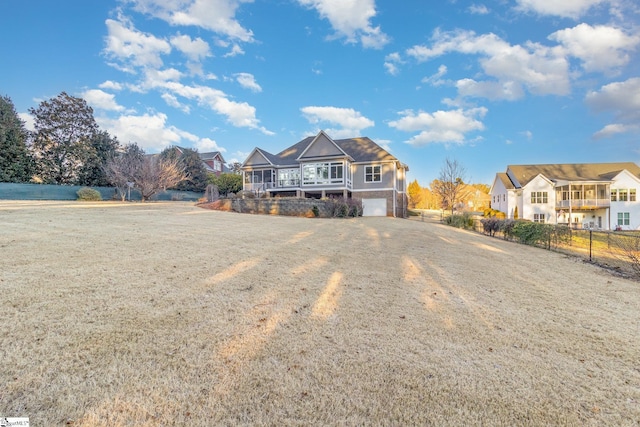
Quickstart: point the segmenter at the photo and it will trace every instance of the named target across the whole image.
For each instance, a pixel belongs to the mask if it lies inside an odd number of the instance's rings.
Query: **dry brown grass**
[[[385,218],[338,220],[254,216],[205,210],[186,203],[1,202],[0,207],[0,416],[29,416],[32,425],[114,426],[221,425],[637,425],[640,415],[640,285],[563,255],[426,222]]]

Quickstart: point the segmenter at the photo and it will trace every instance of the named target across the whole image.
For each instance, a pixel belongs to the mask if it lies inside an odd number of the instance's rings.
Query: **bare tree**
[[[159,156],[145,156],[143,159],[139,169],[134,177],[135,186],[141,193],[142,201],[145,201],[162,191],[175,186],[187,177],[183,167],[180,163],[179,159],[163,159]]]
[[[128,191],[135,182],[135,177],[142,164],[144,157],[144,151],[135,144],[130,144],[125,147],[123,152],[112,157],[105,163],[104,171],[108,181],[117,188],[121,198],[124,202]]]
[[[464,181],[466,178],[466,169],[455,159],[446,158],[444,163],[440,171],[439,178],[432,183],[432,190],[440,200],[443,208],[451,209],[452,215],[456,205],[463,197]]]

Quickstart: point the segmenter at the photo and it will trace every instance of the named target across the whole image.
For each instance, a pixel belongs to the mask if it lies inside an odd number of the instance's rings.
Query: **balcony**
[[[557,209],[570,209],[568,208],[579,210],[593,210],[597,209],[610,207],[610,199],[575,199],[573,200],[563,200],[557,201],[556,206]]]

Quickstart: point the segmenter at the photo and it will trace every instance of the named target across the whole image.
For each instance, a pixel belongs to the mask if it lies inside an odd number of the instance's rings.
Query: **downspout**
[[[394,163],[394,188],[392,196],[393,196],[393,218],[397,217],[397,172],[397,165],[398,164]]]

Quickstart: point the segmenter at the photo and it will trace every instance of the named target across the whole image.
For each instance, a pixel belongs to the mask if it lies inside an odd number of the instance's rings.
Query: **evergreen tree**
[[[186,176],[186,178],[177,184],[173,189],[184,191],[204,192],[207,184],[207,173],[204,164],[196,150],[182,148],[179,150],[175,147],[169,147],[161,152],[161,158],[164,160],[178,161]]]
[[[91,142],[99,130],[93,115],[93,111],[82,98],[76,98],[63,92],[57,97],[41,102],[36,110],[32,107],[29,111],[35,118],[35,131],[32,146],[35,158],[38,164],[41,179],[46,183],[69,184],[79,183],[80,171],[90,160],[92,149]]]
[[[28,131],[24,128],[24,122],[20,119],[10,98],[2,95],[0,98],[0,182],[28,182],[31,178],[34,172],[34,163],[27,146]]]
[[[116,138],[111,136],[105,131],[100,131],[93,136],[90,142],[90,149],[85,164],[80,168],[78,179],[78,184],[88,186],[108,186],[110,182],[105,171],[108,160],[114,157],[120,147]]]

